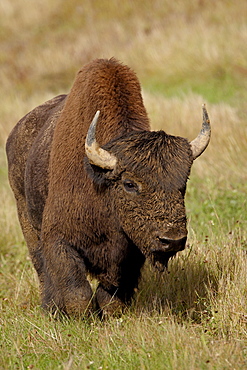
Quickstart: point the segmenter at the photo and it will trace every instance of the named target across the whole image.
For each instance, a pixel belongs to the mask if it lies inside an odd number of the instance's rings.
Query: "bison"
[[[86,65],[79,71],[69,94],[58,96],[35,108],[20,120],[9,135],[6,145],[9,179],[16,200],[19,219],[32,261],[40,281],[42,307],[54,313],[59,312],[69,315],[80,315],[97,308],[103,316],[120,311],[129,304],[138,285],[141,269],[146,258],[161,271],[165,269],[170,258],[185,248],[187,235],[184,199],[187,181],[193,161],[204,151],[210,141],[210,124],[205,106],[203,106],[203,126],[197,138],[189,143],[185,138],[168,135],[163,131],[151,132],[148,116],[143,103],[139,81],[131,69],[113,58],[109,60],[98,59]],[[87,276],[97,278],[98,285],[94,294]]]

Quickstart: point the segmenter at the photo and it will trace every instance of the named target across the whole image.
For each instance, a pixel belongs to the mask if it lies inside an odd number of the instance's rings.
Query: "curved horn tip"
[[[97,110],[94,117],[93,122],[96,118],[97,121],[100,113],[100,110]]]
[[[91,122],[90,126],[94,128],[95,128],[96,125],[100,114],[100,110],[97,110],[94,116],[92,121]]]
[[[204,122],[207,123],[209,126],[210,124],[210,122],[208,114],[206,107],[206,106],[205,102],[203,105],[202,103],[203,115],[203,124]]]
[[[208,145],[210,140],[211,134],[211,129],[210,122],[206,108],[206,104],[202,104],[203,114],[203,119],[202,128],[199,134],[196,139],[195,139],[190,143],[193,155],[193,159],[195,159],[201,155],[204,151]]]
[[[96,127],[100,112],[99,109],[94,116],[94,117],[90,124],[86,138],[86,144],[89,146],[91,146],[94,141],[95,141]]]

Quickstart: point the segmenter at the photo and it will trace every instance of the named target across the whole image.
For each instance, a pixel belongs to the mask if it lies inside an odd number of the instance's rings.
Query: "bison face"
[[[184,201],[184,193],[185,183],[183,189],[175,189],[171,190],[169,185],[165,189],[165,176],[163,185],[157,184],[154,179],[157,174],[153,171],[146,174],[144,178],[139,177],[138,173],[132,173],[126,171],[122,175],[120,180],[116,182],[115,186],[111,191],[111,195],[114,202],[116,212],[123,230],[134,243],[138,246],[145,256],[152,260],[158,268],[162,268],[167,265],[168,259],[179,251],[184,249],[187,237],[186,220]]]
[[[100,189],[105,189],[105,196],[111,205],[114,216],[121,229],[132,242],[154,263],[157,268],[162,269],[166,266],[169,258],[185,247],[187,235],[184,199],[187,180],[193,160],[191,148],[187,140],[179,137],[169,136],[162,131],[158,132],[134,132],[115,140],[103,147],[107,152],[112,154],[116,160],[116,164],[113,170],[103,169],[97,166],[91,166],[94,182],[98,184]]]

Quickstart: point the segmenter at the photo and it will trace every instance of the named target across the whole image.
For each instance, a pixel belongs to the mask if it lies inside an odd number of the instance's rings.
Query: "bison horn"
[[[116,165],[117,161],[117,158],[112,154],[105,150],[100,147],[96,140],[96,127],[100,111],[97,111],[89,127],[85,143],[85,151],[90,163],[96,166],[106,169],[114,169]]]
[[[203,111],[203,119],[202,128],[197,138],[190,142],[191,147],[193,155],[193,159],[195,159],[199,156],[201,155],[208,145],[210,140],[211,132],[210,120],[209,119],[205,104],[204,103],[202,107]]]

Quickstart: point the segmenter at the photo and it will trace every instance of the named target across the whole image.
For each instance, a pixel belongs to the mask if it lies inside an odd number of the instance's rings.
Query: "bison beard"
[[[87,65],[80,70],[69,94],[56,97],[33,110],[20,120],[10,134],[6,146],[9,171],[9,181],[15,195],[20,223],[32,260],[40,281],[42,305],[47,310],[78,316],[96,308],[104,315],[120,311],[130,302],[137,287],[141,269],[147,257],[161,272],[166,267],[169,259],[185,247],[187,235],[184,199],[186,184],[193,161],[205,150],[210,138],[210,126],[205,106],[203,110],[203,127],[197,138],[189,143],[186,139],[169,135],[162,131],[152,133],[142,99],[139,82],[132,70],[113,59],[107,60],[98,59]],[[98,286],[93,299],[93,293],[87,277],[88,273],[98,279]]]

